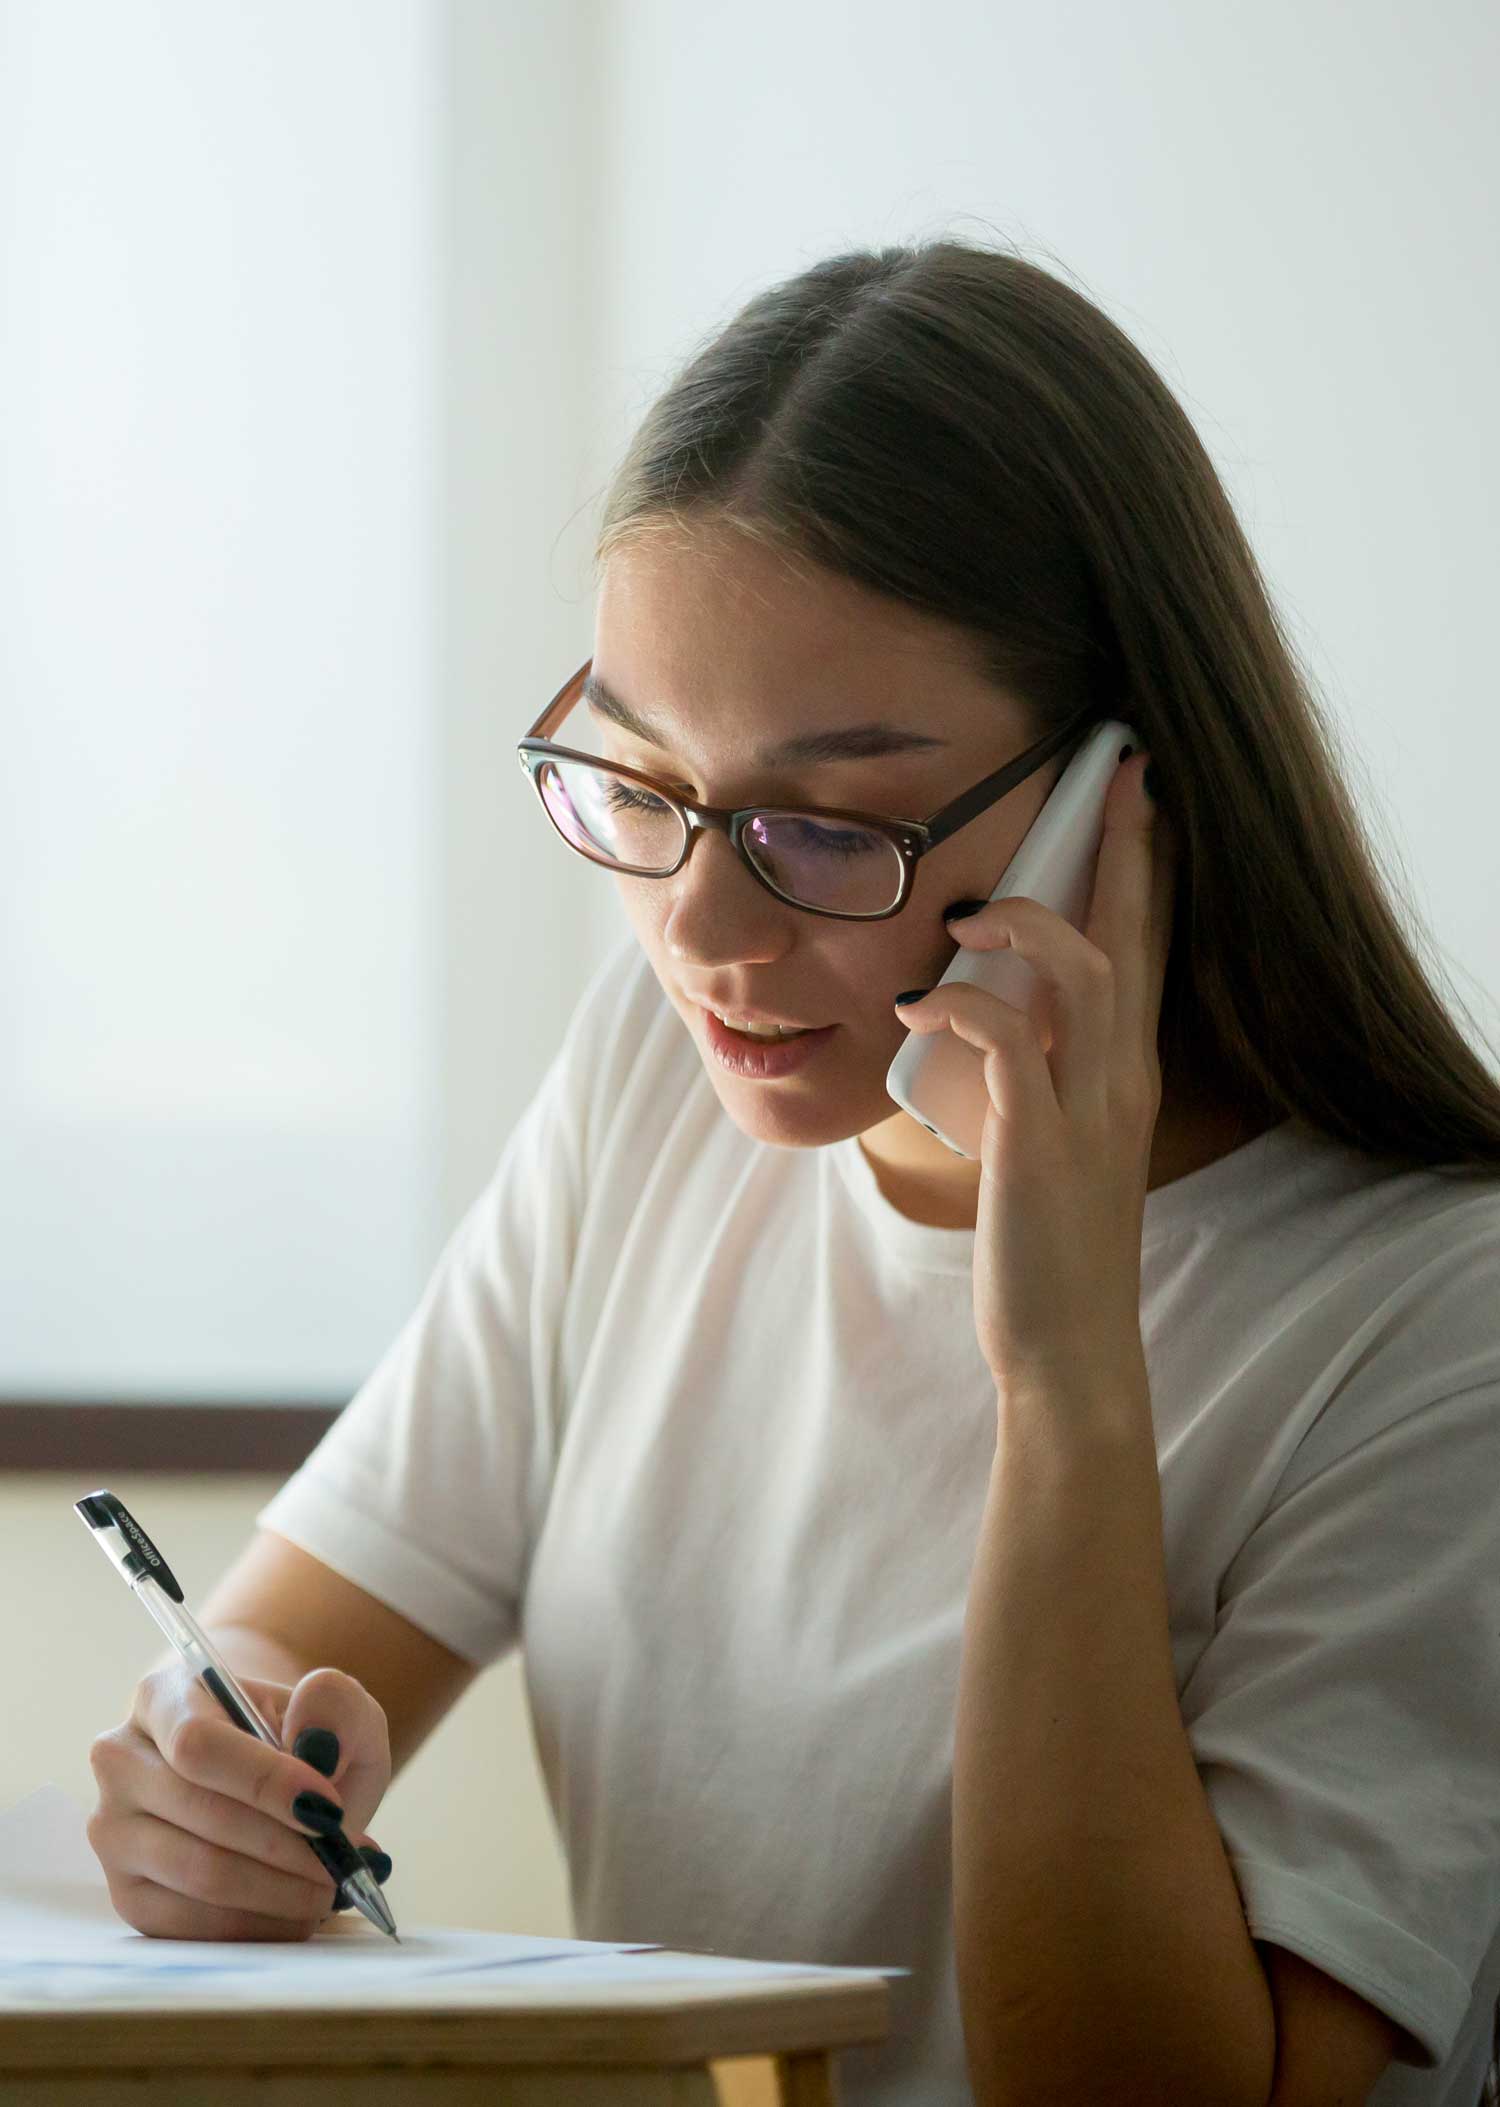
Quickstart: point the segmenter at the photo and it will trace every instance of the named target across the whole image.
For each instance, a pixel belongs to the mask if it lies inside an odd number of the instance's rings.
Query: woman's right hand
[[[146,1674],[137,1687],[128,1719],[94,1739],[89,1754],[100,1798],[87,1824],[88,1839],[105,1870],[112,1904],[124,1921],[149,1936],[204,1940],[304,1940],[332,1914],[336,1885],[307,1841],[313,1833],[292,1811],[293,1799],[308,1790],[339,1806],[351,1845],[375,1844],[365,1828],[388,1787],[391,1771],[386,1715],[378,1702],[352,1677],[331,1667],[312,1670],[293,1687],[244,1676],[238,1678],[265,1720],[283,1737],[279,1750],[234,1723],[184,1660]],[[309,1726],[337,1736],[337,1759],[328,1773],[289,1752]],[[331,1745],[312,1742],[312,1753],[332,1755]]]

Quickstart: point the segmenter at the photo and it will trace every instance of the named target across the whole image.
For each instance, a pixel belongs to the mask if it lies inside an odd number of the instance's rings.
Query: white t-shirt
[[[995,1447],[995,1400],[972,1317],[973,1231],[913,1224],[884,1199],[855,1137],[812,1150],[766,1146],[736,1128],[633,936],[591,978],[552,1065],[401,1333],[316,1449],[258,1516],[463,1656],[488,1665],[519,1643],[542,1769],[567,1859],[578,1936],[794,1962],[892,1967],[890,2037],[839,2057],[847,2107],[970,2107],[950,1924],[951,1758],[964,1606]],[[1389,2066],[1370,2107],[1475,2107],[1500,1983],[1500,1184],[1398,1174],[1292,1120],[1145,1198],[1141,1312],[1162,1490],[1172,1645],[1182,1714],[1254,1935],[1279,1940],[1409,2028],[1424,2059]]]

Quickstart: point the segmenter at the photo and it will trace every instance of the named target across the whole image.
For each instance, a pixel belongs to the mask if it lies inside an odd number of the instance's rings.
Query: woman
[[[549,1073],[398,1340],[312,1456],[273,1500],[208,1611],[297,1754],[248,1744],[171,1663],[142,1682],[130,1720],[97,1743],[94,1841],[128,1921],[173,1936],[305,1937],[331,1901],[291,1806],[322,1771],[354,1824],[479,1668],[521,1643],[541,1763],[568,1857],[579,1936],[894,1969],[890,2039],[841,2058],[850,2107],[1052,2098],[1307,2102],[1372,2095],[1383,2107],[1478,2096],[1500,1970],[1500,1088],[1447,1014],[1379,878],[1323,724],[1217,476],[1182,410],[1130,340],[1076,290],[1017,257],[947,240],[834,258],[753,299],[653,405],[614,484],[603,520],[595,649],[522,750],[557,832],[613,875],[632,933],[591,978]],[[921,821],[1053,732],[1115,716],[1144,743],[1115,773],[1084,927],[1022,898],[986,904],[1068,758],[1067,743],[912,866],[898,907],[838,890],[823,851],[877,856],[880,823]],[[884,1090],[906,1032],[952,1030],[982,1052],[989,1107],[980,1162],[954,1157]],[[1013,945],[1038,973],[1028,1015],[968,982],[933,992],[958,943]],[[770,1061],[709,1013],[832,1031]],[[689,834],[678,802],[770,817]],[[630,771],[601,778],[556,748]]]

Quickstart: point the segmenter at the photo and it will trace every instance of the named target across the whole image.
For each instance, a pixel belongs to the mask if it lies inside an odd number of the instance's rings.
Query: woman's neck
[[[979,1164],[958,1159],[928,1136],[907,1113],[902,1112],[857,1137],[882,1193],[896,1210],[916,1222],[935,1227],[974,1228],[978,1218]],[[1152,1141],[1147,1190],[1151,1192],[1225,1156],[1277,1123],[1281,1115],[1265,1104],[1248,1109],[1224,1099],[1170,1097],[1164,1092]]]

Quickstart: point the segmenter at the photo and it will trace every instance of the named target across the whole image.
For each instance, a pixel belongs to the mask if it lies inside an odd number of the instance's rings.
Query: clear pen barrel
[[[131,1584],[159,1627],[199,1675],[211,1670],[231,1694],[237,1687],[233,1673],[186,1608],[170,1599],[150,1576],[140,1576]],[[278,1749],[281,1740],[241,1687],[234,1708],[245,1713],[257,1736]]]

